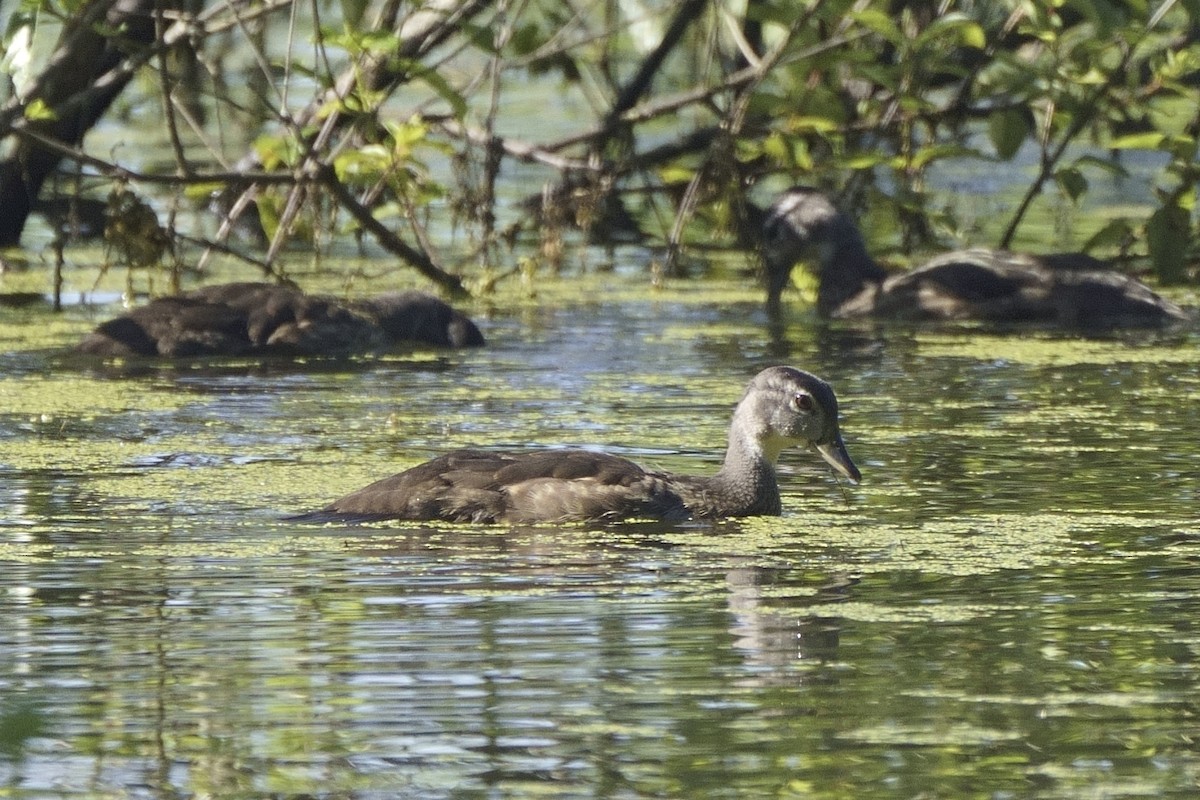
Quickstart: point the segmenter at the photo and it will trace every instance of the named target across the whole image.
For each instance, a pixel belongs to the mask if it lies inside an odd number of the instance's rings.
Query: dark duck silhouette
[[[307,294],[295,287],[262,283],[245,282],[208,286],[177,296],[163,297],[106,322],[85,337],[76,348],[81,352],[108,357],[142,356],[161,357],[268,355],[296,356],[315,355],[339,355],[376,350],[403,342],[444,347],[464,347],[484,345],[483,335],[471,320],[436,297],[420,292],[388,293],[360,300],[344,301],[326,296]]]
[[[966,320],[1042,323],[1075,328],[1145,327],[1169,325],[1190,318],[1181,308],[1159,296],[1139,281],[1108,268],[1104,262],[1079,252],[1037,256],[979,248],[946,253],[906,273],[890,275],[870,256],[855,221],[822,192],[808,187],[795,187],[782,193],[766,213],[763,229],[763,255],[769,313],[778,314],[782,290],[787,286],[793,266],[803,259],[817,262],[818,313],[833,318],[873,317],[918,320]]]
[[[527,523],[581,521],[616,521],[633,518],[678,520],[782,514],[775,465],[784,447],[797,444],[815,448],[834,469],[857,484],[861,475],[846,450],[839,429],[837,399],[829,385],[813,375],[787,366],[765,369],[752,380],[734,412],[723,467],[712,477],[698,477],[647,470],[619,456],[578,449],[557,449],[514,453],[468,450],[452,452],[375,483],[331,503],[322,510],[292,518],[303,521],[434,520],[481,523]]]

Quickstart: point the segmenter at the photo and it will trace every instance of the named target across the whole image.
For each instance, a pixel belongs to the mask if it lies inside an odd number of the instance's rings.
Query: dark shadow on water
[[[1194,340],[1200,330],[1195,320],[1162,328],[1066,328],[1049,324],[986,322],[921,322],[866,319],[828,320],[811,315],[800,320],[777,315],[768,319],[765,326],[771,355],[784,360],[813,345],[822,353],[852,359],[877,353],[881,348],[911,339],[918,334],[930,334],[967,337],[974,335],[1010,337],[1017,339],[1030,337],[1053,341],[1083,340],[1088,341],[1122,342],[1131,346],[1182,345]]]
[[[350,356],[307,357],[299,358],[280,356],[236,357],[205,357],[170,359],[136,358],[117,360],[99,360],[95,357],[76,353],[57,353],[44,358],[51,370],[82,372],[96,379],[109,380],[143,379],[155,377],[173,379],[247,377],[274,378],[309,375],[317,376],[362,374],[378,370],[382,367],[395,371],[418,373],[440,373],[453,371],[461,366],[462,354],[441,354],[427,358],[428,351],[395,350],[384,354]],[[405,358],[412,353],[420,353],[420,358]]]
[[[542,537],[559,539],[577,533],[585,540],[605,539],[608,534],[654,549],[671,550],[678,545],[660,537],[681,533],[709,532],[716,536],[730,536],[730,526],[737,525],[735,520],[698,520],[680,521],[638,520],[618,522],[588,522],[557,524],[481,524],[389,519],[364,515],[354,516],[318,511],[285,514],[277,519],[282,523],[334,533],[378,531],[381,535],[400,536],[407,542],[413,542],[419,549],[422,536],[436,536],[444,540],[447,536],[465,543],[508,538],[523,541]]]

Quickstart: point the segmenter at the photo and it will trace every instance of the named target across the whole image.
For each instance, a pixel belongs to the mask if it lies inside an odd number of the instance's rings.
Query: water
[[[648,298],[641,281],[610,275],[584,279],[590,303],[556,299],[496,312],[482,324],[493,345],[479,352],[391,357],[351,363],[98,371],[60,360],[51,346],[0,355],[0,777],[8,797],[830,798],[1193,798],[1200,786],[1196,738],[1200,672],[1200,532],[1194,423],[1200,388],[1197,336],[1100,340],[903,329],[824,328],[797,311],[772,338],[754,291],[734,278],[674,285]],[[848,447],[865,474],[861,487],[839,486],[811,452],[783,455],[784,517],[689,526],[483,528],[443,525],[319,527],[280,520],[446,449],[466,445],[597,445],[671,470],[714,471],[731,407],[755,370],[781,361],[821,373],[837,388]],[[68,343],[89,322],[69,315],[54,344]],[[0,338],[16,340],[32,318],[3,327]]]

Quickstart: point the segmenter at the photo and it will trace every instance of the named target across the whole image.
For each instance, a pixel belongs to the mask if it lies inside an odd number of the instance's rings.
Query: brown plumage
[[[856,223],[819,190],[796,186],[782,193],[768,210],[763,227],[763,254],[767,285],[767,306],[770,313],[778,313],[782,290],[787,286],[793,265],[808,258],[817,263],[819,314],[836,318],[873,317],[918,320],[966,320],[1043,323],[1076,328],[1100,328],[1162,326],[1188,319],[1188,314],[1135,279],[1107,268],[1105,263],[1079,252],[1038,256],[978,248],[944,254],[909,272],[890,276],[870,257]]]
[[[861,475],[846,451],[837,422],[837,399],[828,384],[811,374],[788,367],[772,367],[756,375],[734,412],[724,464],[716,475],[706,478],[648,470],[622,457],[577,449],[509,453],[467,449],[449,453],[373,484],[333,502],[320,511],[294,518],[305,521],[358,521],[376,519],[437,520],[483,523],[526,523],[570,521],[613,521],[637,517],[673,520],[781,514],[781,502],[774,466],[783,448],[796,444],[815,448],[834,469],[856,483]]]
[[[285,355],[341,355],[378,349],[400,343],[426,344],[441,347],[470,347],[484,344],[483,336],[470,319],[435,297],[419,292],[389,293],[361,300],[343,301],[331,297],[307,294],[291,286],[247,282],[212,285],[178,296],[160,298],[100,325],[79,343],[78,351],[108,357],[151,356],[172,358],[194,356]]]

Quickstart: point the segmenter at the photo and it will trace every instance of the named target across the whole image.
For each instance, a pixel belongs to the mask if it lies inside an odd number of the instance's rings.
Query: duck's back
[[[890,277],[871,294],[854,298],[842,309],[841,316],[871,315],[916,320],[1018,319],[1027,320],[1045,319],[1053,313],[1050,297],[1053,277],[1034,262],[1022,256],[1002,251],[972,249],[944,254],[913,270]]]
[[[257,354],[289,356],[341,355],[384,348],[397,343],[413,342],[452,347],[484,345],[483,336],[471,320],[436,297],[418,292],[387,294],[364,300],[343,302],[328,296],[306,294],[298,288],[260,282],[236,282],[202,287],[180,296],[160,298],[101,325],[76,348],[82,352],[109,357],[132,356],[185,357]]]
[[[77,348],[80,352],[108,357],[146,356],[179,357],[214,355],[239,355],[251,351],[253,345],[248,335],[246,314],[230,307],[187,297],[158,298],[146,305],[103,323],[82,339]]]
[[[78,351],[107,357],[148,356],[175,358],[198,356],[233,356],[257,353],[296,355],[347,352],[384,344],[384,336],[372,319],[320,296],[310,296],[295,288],[264,283],[243,282],[208,286],[177,296],[159,298],[100,325],[79,343]]]
[[[370,316],[358,312],[327,296],[307,294],[295,287],[258,282],[239,282],[202,287],[184,296],[230,308],[245,316],[247,335],[254,348],[263,352],[282,355],[311,355],[348,353],[384,346],[388,339]]]
[[[472,347],[485,345],[484,337],[472,320],[440,299],[423,292],[409,291],[383,294],[357,302],[353,306],[374,318],[391,341],[416,341],[444,347]]]
[[[1057,275],[1052,299],[1055,305],[1056,321],[1062,325],[1084,328],[1139,327],[1157,327],[1179,323],[1188,319],[1188,315],[1182,308],[1164,299],[1138,280],[1116,271],[1095,272],[1077,271],[1061,271]]]
[[[520,453],[462,450],[447,454],[370,485],[336,501],[305,519],[371,520],[376,519],[438,520],[481,523],[518,523],[628,519],[633,517],[686,518],[689,513],[664,477],[617,456],[584,450],[550,450]]]
[[[874,315],[919,320],[976,320],[996,322],[1043,322],[1069,327],[1096,328],[1162,325],[1187,318],[1183,311],[1135,279],[1107,267],[1105,263],[1084,254],[1070,253],[1036,256],[978,248],[944,254],[911,271],[890,277],[881,285],[847,302],[838,316]]]

